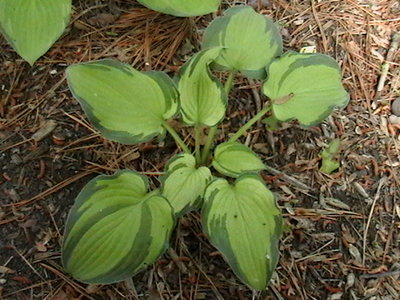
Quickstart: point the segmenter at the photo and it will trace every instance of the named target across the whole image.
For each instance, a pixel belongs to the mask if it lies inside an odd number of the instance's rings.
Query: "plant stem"
[[[206,163],[208,157],[218,128],[218,124],[216,125],[211,127],[208,134],[205,146],[204,147],[203,152],[201,157],[201,161],[202,163]],[[228,73],[229,74],[224,86],[224,89],[227,95],[230,91],[233,86],[233,81],[236,74],[235,70]]]
[[[224,86],[224,91],[225,89],[226,94],[229,94],[230,91],[233,86],[233,82],[236,72],[232,71],[230,72],[229,73],[229,74]]]
[[[211,147],[215,136],[217,132],[218,126],[216,125],[212,127],[211,127],[209,131],[205,145],[203,149],[203,152],[201,158],[201,163],[206,163]]]
[[[245,124],[230,138],[228,142],[234,142],[241,136],[246,133],[246,131],[260,119],[268,112],[270,111],[272,107],[270,106],[266,106],[260,111],[252,118]]]
[[[171,127],[167,121],[164,121],[163,125],[164,127],[170,134],[174,139],[176,143],[185,153],[190,154],[191,152],[184,142],[180,137],[176,131]]]
[[[200,143],[201,135],[201,127],[198,125],[196,125],[194,130],[195,138],[195,153],[196,163],[199,164],[201,163]]]

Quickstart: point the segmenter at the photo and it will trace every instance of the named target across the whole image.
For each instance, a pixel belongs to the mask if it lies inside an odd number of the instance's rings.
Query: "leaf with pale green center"
[[[154,192],[147,193],[148,185],[147,178],[135,172],[126,170],[118,172],[111,176],[98,176],[87,184],[78,196],[69,214],[65,230],[62,257],[63,264],[66,269],[75,279],[87,283],[96,283],[107,284],[123,280],[131,277],[154,262],[164,251],[167,247],[169,238],[175,223],[172,208],[166,199]]]
[[[92,124],[108,139],[126,144],[132,144],[147,141],[156,136],[164,133],[163,123],[177,112],[178,106],[178,93],[172,80],[165,74],[161,72],[140,72],[128,65],[112,60],[103,60],[94,62],[73,65],[67,68],[67,77],[70,89],[75,97],[80,103]]]
[[[147,7],[153,10],[167,14],[182,17],[198,16],[207,14],[213,12],[217,11],[220,4],[221,0],[159,0],[138,0],[138,2]]]
[[[9,43],[21,57],[32,65],[41,56],[46,53],[49,49],[62,34],[69,22],[71,11],[71,0],[0,0],[0,29]]]
[[[278,245],[282,230],[282,219],[276,206],[274,196],[266,187],[259,176],[252,174],[244,174],[237,179],[234,185],[230,185],[226,179],[217,179],[211,182],[206,189],[202,214],[202,220],[203,228],[213,245],[221,252],[233,271],[241,280],[252,288],[258,290],[264,290],[268,284],[279,259]]]
[[[180,216],[192,210],[200,208],[202,203],[204,193],[206,186],[212,178],[210,170],[206,167],[202,167],[196,168],[196,162],[194,156],[187,154],[179,154],[169,161],[166,167],[167,174],[162,181],[162,195],[168,199],[175,212],[176,216]]]
[[[219,172],[224,175],[232,177],[239,177],[241,174],[251,172],[258,172],[266,168],[261,160],[256,153],[246,146],[242,144],[235,142],[227,142],[221,144],[216,147],[214,154],[214,159],[212,163],[213,167]]]
[[[213,126],[220,122],[224,117],[227,103],[227,95],[222,85],[216,77],[212,75],[209,69],[209,65],[219,54],[222,48],[213,48],[199,52],[195,55],[180,69],[180,77],[178,87],[180,98],[181,109],[183,120],[187,125],[202,125]]]
[[[215,61],[215,66],[220,69],[235,71],[240,71],[246,75],[253,78],[262,79],[266,77],[265,67],[272,62],[273,59],[281,54],[283,49],[282,40],[278,28],[269,17],[257,13],[249,6],[240,6],[228,9],[223,16],[216,19],[209,25],[205,32],[202,45],[203,49],[219,46],[224,47],[220,55]]]
[[[327,55],[319,54],[302,54],[294,52],[289,52],[272,63],[268,69],[269,78],[264,84],[263,88],[264,94],[270,98],[272,102],[272,109],[274,117],[278,120],[283,122],[296,119],[302,124],[306,126],[311,126],[319,123],[329,115],[335,107],[341,107],[346,106],[349,100],[349,96],[342,84],[340,68],[335,60]]]

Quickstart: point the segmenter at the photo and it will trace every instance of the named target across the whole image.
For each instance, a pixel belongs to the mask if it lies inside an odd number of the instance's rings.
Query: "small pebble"
[[[389,118],[389,122],[392,124],[400,124],[400,117],[393,114],[394,115],[390,115]]]
[[[391,109],[392,109],[392,113],[396,116],[400,117],[400,97],[398,97],[392,102]]]

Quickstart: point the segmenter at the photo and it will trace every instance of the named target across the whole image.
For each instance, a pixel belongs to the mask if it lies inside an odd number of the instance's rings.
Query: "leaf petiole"
[[[184,142],[180,137],[176,131],[170,125],[167,121],[164,121],[163,124],[164,127],[170,134],[174,139],[176,143],[185,153],[190,154],[192,153]]]
[[[200,149],[201,131],[202,130],[201,126],[197,125],[196,125],[194,130],[195,138],[195,156],[196,162],[197,164],[201,164],[201,154]]]
[[[241,136],[246,133],[246,131],[260,119],[268,112],[270,111],[272,107],[269,105],[260,110],[253,118],[252,118],[237,131],[229,140],[229,142],[233,142],[235,141]]]

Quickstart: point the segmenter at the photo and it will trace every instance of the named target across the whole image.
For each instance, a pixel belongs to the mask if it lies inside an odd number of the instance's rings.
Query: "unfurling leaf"
[[[167,175],[163,178],[162,195],[167,198],[174,210],[176,216],[180,216],[190,211],[201,207],[206,186],[212,178],[210,170],[206,167],[202,167],[196,168],[196,162],[194,156],[187,154],[181,154],[176,156],[167,164],[166,169]]]
[[[193,125],[202,125],[213,126],[222,120],[225,115],[227,100],[227,96],[221,83],[211,73],[209,69],[209,65],[219,54],[222,48],[212,48],[200,52],[196,54],[183,66],[180,72],[180,77],[178,87],[180,98],[181,109],[183,120],[186,124]]]
[[[334,139],[329,143],[328,147],[321,152],[322,163],[320,169],[320,171],[324,173],[329,174],[336,170],[340,167],[340,163],[337,161],[336,157],[338,154],[340,150],[340,139]]]
[[[301,54],[293,52],[289,52],[273,62],[268,69],[269,78],[264,84],[263,90],[265,95],[271,99],[273,115],[278,120],[283,122],[296,119],[302,124],[306,126],[310,126],[319,123],[329,115],[335,107],[343,107],[348,103],[349,97],[342,84],[341,79],[341,73],[337,62],[331,57],[321,54]]]
[[[273,59],[281,54],[283,49],[282,40],[277,27],[270,18],[257,13],[249,6],[233,7],[226,11],[224,16],[216,19],[209,25],[205,32],[202,47],[204,49],[219,46],[224,48],[220,55],[215,61],[215,65],[220,68],[233,71],[240,71],[246,75],[253,78],[262,79],[266,77],[265,67],[270,64]]]
[[[228,142],[220,144],[216,147],[214,155],[214,159],[212,163],[213,167],[219,172],[224,175],[232,177],[239,177],[241,174],[251,172],[258,172],[266,168],[265,166],[259,157],[251,149],[244,145],[236,142]]]
[[[67,77],[70,88],[74,96],[80,103],[92,124],[108,139],[126,144],[132,144],[147,141],[156,136],[164,133],[163,123],[177,112],[178,106],[178,94],[173,82],[166,74],[159,72],[140,72],[125,64],[112,60],[103,60],[99,61],[73,65],[67,68]]]
[[[32,65],[41,56],[47,52],[57,39],[61,36],[69,22],[71,11],[71,0],[0,0],[0,30],[10,44],[21,57]]]
[[[253,174],[244,174],[237,179],[234,185],[230,185],[225,179],[217,179],[211,182],[206,189],[204,200],[202,220],[203,227],[211,242],[223,255],[237,276],[249,286],[257,290],[262,290],[266,288],[278,262],[279,254],[278,245],[282,230],[282,221],[279,211],[276,206],[273,194],[269,191],[259,177]]]
[[[153,10],[172,15],[182,17],[198,16],[210,13],[215,12],[220,4],[221,0],[138,0],[138,2],[147,7]]]
[[[147,193],[148,185],[147,178],[135,172],[125,170],[118,172],[111,176],[98,176],[87,184],[78,196],[70,212],[65,229],[62,257],[64,266],[73,277],[82,282],[107,284],[127,279],[154,262],[164,251],[167,247],[169,238],[175,223],[172,208],[165,198],[155,193]]]

